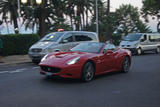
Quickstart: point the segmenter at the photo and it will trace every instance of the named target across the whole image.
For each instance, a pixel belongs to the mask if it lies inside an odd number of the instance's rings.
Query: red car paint
[[[114,51],[110,50],[105,53],[103,53],[104,48],[106,44],[105,43],[102,49],[101,49],[99,53],[95,53],[77,52],[61,52],[51,53],[47,55],[46,59],[39,64],[40,67],[55,67],[60,69],[60,72],[56,73],[50,73],[49,75],[55,76],[59,76],[65,78],[81,78],[82,72],[83,67],[84,65],[87,61],[91,61],[94,63],[95,71],[95,75],[98,75],[103,74],[109,72],[117,71],[121,71],[122,67],[122,64],[125,56],[129,56],[131,62],[131,52],[127,50],[123,49],[117,49]],[[71,65],[67,65],[67,63],[68,61],[73,59],[77,57],[80,57],[80,60],[76,63]],[[49,74],[47,72],[41,69],[40,73],[45,75]]]

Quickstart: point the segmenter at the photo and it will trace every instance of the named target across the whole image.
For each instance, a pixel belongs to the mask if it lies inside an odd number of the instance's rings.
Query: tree
[[[157,26],[157,31],[160,32],[160,0],[143,0],[143,6],[141,10],[142,12],[143,17],[147,20],[145,21],[148,22],[148,16],[156,17],[157,19],[158,21],[159,19]]]
[[[116,21],[115,21],[117,28],[116,26],[115,33],[119,34],[123,36],[125,36],[129,33],[138,32],[144,33],[146,32],[150,32],[150,31],[149,27],[140,20],[140,15],[138,11],[138,8],[134,7],[130,5],[121,5],[119,9],[117,9],[115,13],[115,17]]]
[[[88,25],[88,21],[89,11],[92,15],[93,11],[92,11],[94,7],[94,0],[66,0],[66,7],[67,9],[65,11],[66,15],[68,15],[70,17],[71,25],[75,24],[76,28],[76,30],[84,29],[86,25],[87,26]]]
[[[6,15],[11,15],[9,16],[10,18],[10,22],[12,23],[13,21],[15,32],[16,33],[20,32],[16,29],[18,29],[18,25],[17,21],[18,17],[18,10],[17,12],[18,9],[17,4],[17,0],[1,0],[0,3],[0,14],[2,15],[2,19],[5,20],[7,19],[4,19],[8,16]]]

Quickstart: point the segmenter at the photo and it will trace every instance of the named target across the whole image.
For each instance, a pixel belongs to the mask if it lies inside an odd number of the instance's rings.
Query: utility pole
[[[97,36],[99,33],[99,29],[98,16],[98,0],[96,0],[96,30]]]
[[[106,40],[110,40],[111,38],[111,30],[110,27],[111,29],[110,24],[110,20],[109,22],[110,18],[109,19],[110,15],[110,0],[108,0],[107,3],[107,9],[106,13],[107,17],[107,21],[106,34]]]
[[[17,0],[18,6],[18,17],[19,21],[18,28],[17,27],[16,31],[17,29],[20,34],[20,26],[19,28],[20,22],[20,15],[21,17],[20,10],[20,0]]]

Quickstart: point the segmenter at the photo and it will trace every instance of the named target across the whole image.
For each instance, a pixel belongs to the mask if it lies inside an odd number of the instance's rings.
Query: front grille
[[[61,69],[60,68],[52,67],[45,66],[41,66],[41,69],[46,72],[57,73],[61,71]]]
[[[39,48],[35,48],[30,50],[33,52],[41,52],[43,50]]]

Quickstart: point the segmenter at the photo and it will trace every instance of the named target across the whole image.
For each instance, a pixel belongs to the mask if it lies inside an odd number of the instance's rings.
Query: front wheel
[[[129,71],[130,67],[130,60],[128,56],[126,56],[123,61],[122,66],[122,72],[127,73]]]
[[[160,53],[160,47],[157,47],[155,52],[158,54]]]
[[[95,72],[94,74],[94,72],[95,68],[94,70],[94,66],[91,62],[87,62],[84,66],[82,72],[82,79],[84,82],[88,82],[92,80],[94,77]]]
[[[141,55],[142,53],[142,49],[140,48],[138,48],[136,53],[138,54],[136,55]]]

